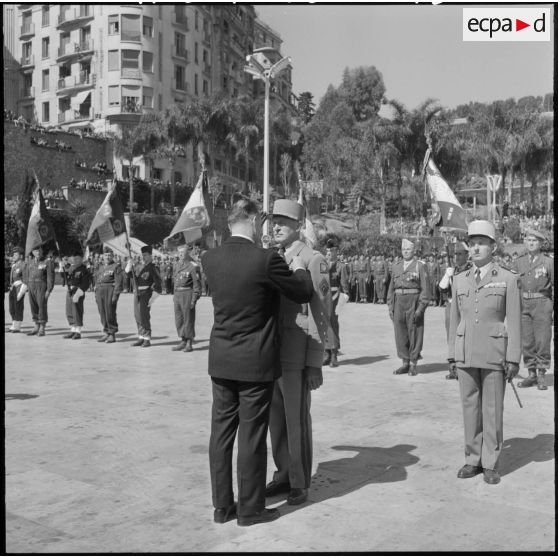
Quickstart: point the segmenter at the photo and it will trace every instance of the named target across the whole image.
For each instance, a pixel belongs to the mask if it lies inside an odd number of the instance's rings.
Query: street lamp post
[[[264,143],[263,198],[263,211],[267,213],[269,209],[269,103],[270,83],[277,75],[291,65],[291,57],[283,57],[273,64],[269,59],[268,55],[273,53],[278,54],[278,50],[268,47],[263,47],[256,50],[245,58],[247,63],[243,70],[252,75],[254,79],[261,79],[265,85],[264,118]],[[269,224],[267,219],[264,224],[264,235],[269,235]]]

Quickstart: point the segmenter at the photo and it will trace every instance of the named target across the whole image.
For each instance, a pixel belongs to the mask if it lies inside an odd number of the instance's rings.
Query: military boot
[[[324,358],[322,364],[324,366],[329,365],[331,362],[332,355],[331,354],[331,350],[326,349],[324,354]]]
[[[540,390],[546,390],[548,389],[546,384],[545,377],[546,370],[544,369],[540,369],[538,370],[537,379],[537,388]]]
[[[192,341],[191,339],[187,339],[186,342],[183,352],[193,352]]]
[[[528,370],[528,378],[525,379],[518,383],[518,387],[524,388],[533,386],[533,385],[537,384],[537,374],[536,369],[532,368],[531,368],[529,369]],[[543,378],[543,384],[544,382],[544,376]]]
[[[38,336],[45,336],[45,324],[40,324],[39,327]]]
[[[418,374],[417,369],[417,363],[415,362],[411,362],[410,365],[408,373],[409,376],[415,376]]]
[[[39,324],[35,323],[34,329],[30,332],[27,333],[28,336],[37,335],[39,331]]]
[[[395,375],[399,375],[406,374],[409,372],[410,366],[409,361],[403,361],[403,365],[392,373]]]
[[[331,349],[331,359],[330,366],[332,367],[336,367],[338,366],[337,353],[337,349],[333,349],[332,351]]]

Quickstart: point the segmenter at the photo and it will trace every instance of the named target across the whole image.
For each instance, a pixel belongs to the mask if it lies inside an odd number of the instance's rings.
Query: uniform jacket
[[[370,277],[370,267],[369,263],[366,259],[364,260],[357,260],[354,265],[354,269],[356,276],[360,278],[364,277],[367,281]]]
[[[301,257],[307,270],[310,271],[314,292],[309,304],[302,304],[294,302],[282,297],[279,320],[279,324],[281,339],[281,363],[286,363],[302,368],[309,366],[321,368],[323,360],[324,345],[336,336],[330,325],[329,315],[331,310],[331,291],[330,287],[328,265],[323,255],[312,250],[303,241],[296,241],[286,250],[286,260],[289,265],[295,255]]]
[[[25,263],[22,259],[11,265],[10,276],[10,286],[19,286],[23,282],[23,278],[25,270]]]
[[[426,265],[428,273],[429,279],[432,282],[438,282],[441,276],[440,273],[440,265],[436,262],[427,262]]]
[[[193,289],[193,292],[196,299],[201,295],[201,284],[198,271],[198,267],[191,261],[187,260],[186,262],[177,262],[174,266],[174,271],[173,280],[175,289],[188,288]]]
[[[96,285],[105,284],[114,284],[114,289],[113,294],[116,295],[121,293],[123,289],[123,276],[121,264],[115,262],[107,264],[101,264],[97,269],[95,273],[95,281]]]
[[[518,274],[520,279],[520,285],[522,292],[531,293],[541,293],[549,298],[553,298],[554,278],[554,260],[540,253],[535,258],[532,263],[529,254],[526,254],[517,258],[512,267]]]
[[[417,308],[423,311],[428,306],[430,299],[430,291],[428,283],[428,276],[425,265],[418,260],[413,260],[404,271],[403,261],[393,262],[391,273],[391,280],[389,284],[387,299],[387,303],[390,311],[393,311],[396,297],[395,289],[403,288],[404,289],[419,289],[419,302]]]
[[[78,266],[71,265],[66,274],[68,291],[70,295],[74,295],[79,287],[84,293],[89,289],[91,278],[90,274],[84,263],[83,263]]]
[[[28,262],[24,269],[24,283],[28,284],[31,282],[42,282],[46,283],[46,291],[50,293],[54,287],[55,275],[55,268],[53,263],[49,258],[38,260],[33,257]]]
[[[485,276],[477,286],[473,268],[456,275],[453,282],[448,346],[450,359],[454,359],[459,366],[488,369],[502,370],[506,362],[519,363],[521,355],[521,302],[517,274],[510,271],[492,262]]]
[[[153,261],[147,264],[141,262],[133,265],[133,272],[128,273],[131,277],[133,282],[134,290],[137,294],[138,287],[150,287],[160,295],[162,292],[162,285],[160,275]]]
[[[247,239],[231,235],[220,247],[207,251],[201,258],[213,300],[214,322],[210,338],[208,371],[211,376],[239,381],[268,382],[280,377],[279,352],[278,317],[281,294],[301,304],[310,301],[313,293],[313,286],[309,274],[303,270],[292,272],[281,257],[276,252],[258,247]]]
[[[389,274],[388,271],[388,267],[384,259],[378,260],[380,261],[375,261],[373,266],[374,276],[376,280],[384,278],[387,280]]]
[[[163,265],[163,274],[166,279],[173,277],[173,264],[170,262],[168,262]]]
[[[334,294],[339,292],[348,293],[349,291],[349,281],[348,276],[347,269],[345,265],[339,261],[335,261],[337,262],[328,263],[329,276],[330,280],[330,286]]]

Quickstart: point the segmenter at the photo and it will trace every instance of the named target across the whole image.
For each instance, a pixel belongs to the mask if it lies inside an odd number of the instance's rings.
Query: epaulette
[[[501,268],[502,269],[517,275],[519,273],[513,269],[507,267],[501,264],[495,264],[496,266]]]

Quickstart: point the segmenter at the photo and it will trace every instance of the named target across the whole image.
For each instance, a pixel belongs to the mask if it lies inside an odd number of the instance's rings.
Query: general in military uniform
[[[499,483],[498,461],[503,445],[503,408],[505,380],[511,381],[518,371],[521,354],[521,301],[517,274],[501,267],[492,260],[495,243],[495,230],[492,222],[479,220],[469,223],[468,232],[472,268],[455,276],[453,284],[448,351],[450,364],[457,370],[464,421],[466,463],[458,472],[458,478],[469,478],[483,472],[485,481],[489,484]]]
[[[398,375],[407,373],[412,376],[417,375],[417,362],[421,355],[424,332],[424,316],[425,310],[429,303],[430,297],[428,282],[428,275],[424,264],[413,258],[415,248],[413,242],[403,238],[402,245],[402,251],[403,261],[398,261],[393,264],[388,292],[388,304],[390,316],[394,325],[396,346],[398,357],[402,359],[403,365],[393,372]]]
[[[142,262],[133,266],[130,260],[127,265],[126,272],[131,276],[134,292],[134,314],[138,329],[138,339],[132,346],[150,348],[151,333],[150,312],[151,305],[154,301],[162,292],[161,281],[160,275],[152,261],[152,248],[147,245],[141,248]]]
[[[123,289],[123,283],[124,275],[120,263],[115,262],[113,253],[110,248],[106,247],[102,257],[102,262],[97,268],[95,279],[95,296],[99,312],[104,334],[97,342],[114,343],[116,340],[114,335],[118,332],[117,313],[117,305],[118,299]]]
[[[81,339],[81,332],[83,325],[84,305],[85,293],[89,288],[91,280],[90,274],[86,266],[83,262],[81,251],[74,252],[73,261],[68,270],[64,272],[67,287],[66,304],[66,315],[71,331],[63,337],[69,339],[77,340]]]
[[[271,408],[270,429],[273,456],[277,470],[266,489],[266,495],[270,496],[284,492],[289,492],[287,503],[295,506],[306,501],[311,478],[312,460],[312,436],[310,410],[310,391],[321,387],[324,346],[334,334],[329,323],[329,311],[331,307],[331,294],[327,261],[319,252],[315,252],[299,239],[304,211],[303,205],[293,201],[282,199],[275,202],[273,208],[273,233],[275,242],[285,249],[285,260],[290,264],[297,255],[311,275],[315,291],[309,304],[299,304],[282,296],[278,321],[280,333],[280,359],[282,375],[275,383]]]
[[[526,230],[524,241],[527,248],[527,253],[517,258],[513,265],[513,269],[519,274],[522,294],[522,343],[524,364],[528,370],[528,377],[517,384],[521,387],[529,387],[537,384],[538,389],[543,390],[547,389],[545,378],[546,370],[550,367],[551,357],[550,349],[552,330],[553,297],[554,279],[554,264],[552,259],[541,253],[541,244],[546,240],[544,235],[539,230]]]
[[[188,252],[189,250],[187,245],[183,245],[178,248],[179,260],[174,267],[174,275],[172,279],[174,286],[174,309],[176,329],[181,342],[171,349],[174,351],[182,350],[187,353],[192,351],[192,342],[195,336],[195,311],[196,303],[201,295],[201,284],[199,279],[198,270],[189,257]]]
[[[330,313],[330,318],[331,326],[336,336],[329,340],[325,347],[325,357],[322,365],[329,365],[335,368],[338,364],[337,356],[340,346],[339,319],[337,313],[337,308],[342,295],[348,297],[349,289],[349,281],[346,267],[338,258],[338,240],[331,238],[327,241],[326,248],[326,259],[328,263],[328,269],[330,282],[332,306]]]
[[[18,334],[21,330],[21,324],[23,320],[24,308],[24,298],[27,288],[23,281],[25,262],[23,258],[24,254],[24,249],[20,248],[15,248],[13,253],[9,279],[9,310],[12,320],[12,326],[6,331]]]
[[[40,247],[32,250],[33,257],[30,259],[25,268],[23,281],[27,286],[29,294],[29,301],[33,320],[35,323],[33,330],[26,335],[33,335],[44,336],[46,323],[48,322],[48,299],[54,286],[55,278],[55,271],[54,264],[50,258],[45,258],[43,254],[43,248]]]

